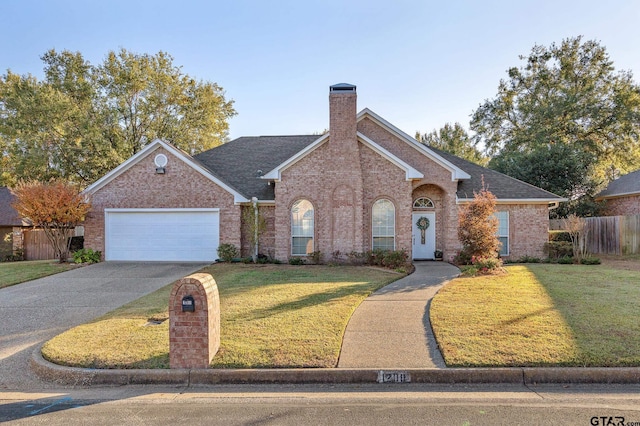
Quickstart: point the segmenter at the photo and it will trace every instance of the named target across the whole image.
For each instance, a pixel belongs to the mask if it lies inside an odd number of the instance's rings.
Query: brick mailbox
[[[219,348],[220,342],[220,311],[219,296],[216,282],[210,274],[194,274],[183,278],[174,284],[171,293],[169,303],[170,337],[170,368],[207,368]]]

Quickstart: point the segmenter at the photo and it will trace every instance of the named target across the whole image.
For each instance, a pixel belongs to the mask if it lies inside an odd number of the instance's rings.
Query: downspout
[[[254,212],[254,250],[252,258],[254,263],[258,262],[257,261],[258,255],[258,244],[259,232],[258,225],[259,221],[258,212],[258,201],[257,197],[252,197],[251,201],[252,201]]]

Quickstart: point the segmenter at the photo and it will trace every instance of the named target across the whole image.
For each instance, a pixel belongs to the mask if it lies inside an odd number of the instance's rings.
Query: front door
[[[434,259],[436,229],[435,228],[435,212],[414,212],[412,215],[412,247],[413,259]]]

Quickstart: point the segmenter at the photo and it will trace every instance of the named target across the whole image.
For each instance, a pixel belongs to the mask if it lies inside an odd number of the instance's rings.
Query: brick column
[[[220,342],[220,311],[219,296],[216,282],[210,274],[194,274],[181,279],[173,285],[169,301],[170,329],[170,368],[207,368],[219,348]],[[193,298],[193,312],[183,310],[183,298]]]

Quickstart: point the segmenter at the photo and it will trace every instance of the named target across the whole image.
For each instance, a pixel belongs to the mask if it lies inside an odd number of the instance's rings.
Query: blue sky
[[[637,0],[617,1],[467,1],[371,0],[223,1],[122,1],[2,0],[0,7],[0,70],[43,77],[40,56],[49,49],[80,51],[89,62],[99,64],[109,51],[124,48],[139,53],[169,52],[188,75],[220,84],[239,114],[230,121],[230,136],[308,134],[328,128],[328,86],[342,81],[358,85],[358,110],[368,107],[411,135],[458,121],[467,127],[470,115],[484,99],[493,97],[508,67],[521,65],[517,55],[527,55],[534,44],[548,45],[579,34],[605,45],[617,69],[632,70],[637,82],[640,71],[640,4]]]

